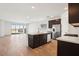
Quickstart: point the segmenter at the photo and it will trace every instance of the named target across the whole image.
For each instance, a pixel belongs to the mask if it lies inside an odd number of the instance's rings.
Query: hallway
[[[28,45],[28,39],[26,34],[17,34],[13,35],[0,38],[0,55],[3,56],[56,56],[57,54],[57,41],[53,40],[53,41],[44,45],[34,49],[29,48]]]

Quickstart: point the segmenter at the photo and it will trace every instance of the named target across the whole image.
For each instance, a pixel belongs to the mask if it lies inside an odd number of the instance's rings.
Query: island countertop
[[[28,33],[28,35],[36,35],[47,34],[51,34],[53,32],[40,32],[38,33]]]

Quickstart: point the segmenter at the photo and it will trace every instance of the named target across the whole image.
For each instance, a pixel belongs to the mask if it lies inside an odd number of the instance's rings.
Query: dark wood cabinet
[[[28,43],[29,47],[34,48],[35,48],[47,43],[47,34],[44,34],[32,35],[29,34],[28,37]]]
[[[54,19],[56,20],[51,20],[47,23],[49,23],[49,28],[52,28],[52,25],[59,24],[61,24],[61,19]]]
[[[79,3],[69,3],[68,6],[69,18],[69,23],[79,23]]]
[[[57,55],[60,56],[79,56],[79,44],[68,42],[58,40]]]

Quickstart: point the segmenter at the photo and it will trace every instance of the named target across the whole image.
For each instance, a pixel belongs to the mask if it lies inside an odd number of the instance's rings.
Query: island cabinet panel
[[[47,43],[47,34],[43,34],[35,35],[30,35],[29,33],[28,38],[28,43],[29,47],[34,48],[35,48]]]
[[[63,41],[58,40],[57,43],[58,41],[57,54],[59,56],[79,56],[79,44],[69,42]]]

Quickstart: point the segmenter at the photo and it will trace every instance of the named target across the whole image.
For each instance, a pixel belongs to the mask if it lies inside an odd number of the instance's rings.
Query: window
[[[21,33],[26,33],[26,26],[25,25],[17,24],[12,24],[12,28],[11,32],[12,34]]]

